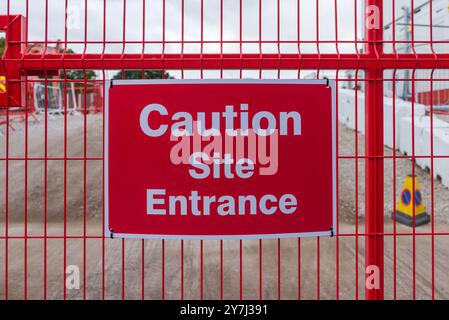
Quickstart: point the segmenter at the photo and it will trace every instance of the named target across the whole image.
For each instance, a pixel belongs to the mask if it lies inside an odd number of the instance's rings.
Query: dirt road
[[[364,276],[363,272],[364,238],[360,236],[357,251],[355,237],[344,236],[337,238],[320,238],[319,243],[319,266],[317,262],[317,239],[300,239],[300,274],[298,279],[298,239],[281,239],[280,295],[282,299],[298,299],[298,281],[302,299],[328,299],[336,299],[337,289],[336,247],[338,242],[338,290],[340,299],[355,299],[357,287],[359,299],[364,297]],[[87,239],[85,245],[82,239],[67,239],[66,264],[80,267],[80,290],[67,290],[67,299],[82,299],[85,291],[87,298],[101,299],[103,286],[102,257],[105,261],[104,278],[104,293],[106,299],[120,299],[122,295],[122,276],[124,280],[124,296],[130,299],[140,299],[142,292],[142,240],[106,239],[103,257],[101,239]],[[432,237],[424,235],[415,236],[415,269],[413,269],[413,236],[396,236],[396,257],[394,253],[393,237],[385,237],[385,274],[386,298],[392,299],[394,292],[394,276],[393,261],[396,260],[396,296],[401,299],[411,299],[413,290],[413,270],[415,270],[415,289],[417,299],[430,299],[432,294]],[[223,299],[240,299],[240,272],[239,241],[223,241],[223,282],[220,281],[220,241],[203,241],[203,299],[220,299],[220,283],[223,283]],[[46,298],[62,299],[64,294],[64,239],[48,239],[46,262]],[[162,267],[161,240],[144,240],[144,297],[148,299],[161,299]],[[242,248],[242,295],[244,299],[258,299],[260,292],[259,271],[260,248],[258,240],[244,240]],[[42,299],[44,295],[44,241],[40,239],[28,239],[27,252],[27,298]],[[200,299],[200,241],[184,241],[183,279],[183,293],[185,299]],[[164,272],[165,282],[164,294],[166,299],[181,299],[181,240],[166,240]],[[8,296],[12,299],[24,298],[24,270],[25,264],[24,239],[10,239],[8,263]],[[278,240],[262,240],[262,298],[277,299],[278,291]],[[449,236],[435,236],[434,241],[434,259],[435,299],[449,299]],[[5,280],[4,267],[0,273],[0,297],[4,297]],[[3,267],[5,260],[5,243],[3,239],[0,243],[0,260]],[[340,233],[352,233],[354,226],[343,223],[340,227]],[[82,225],[72,226],[72,235],[82,234]],[[49,234],[56,233],[59,227],[52,224],[48,226]],[[430,225],[416,230],[422,233],[430,232]],[[410,232],[409,228],[398,225],[398,232]],[[392,224],[388,223],[386,232],[392,232]],[[14,233],[16,225],[10,225],[10,230]],[[448,231],[446,226],[436,231]]]

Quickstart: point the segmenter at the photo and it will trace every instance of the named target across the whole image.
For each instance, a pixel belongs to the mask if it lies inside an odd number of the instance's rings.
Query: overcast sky
[[[145,41],[162,41],[163,0],[145,0],[146,8],[143,13],[143,0],[107,0],[105,10],[102,0],[87,0],[87,41],[103,41],[104,12],[106,16],[106,41],[123,41],[124,1],[126,2],[125,29],[125,41],[143,41],[143,16],[145,16]],[[259,36],[259,0],[222,0],[223,4],[223,40],[228,41],[238,41],[240,37],[240,1],[242,2],[242,40],[247,41],[256,41],[260,38],[265,41],[276,41],[278,37],[278,19],[277,0],[262,0],[262,32]],[[338,40],[351,41],[362,38],[362,21],[360,17],[364,0],[337,0],[336,10],[334,4],[335,0],[319,0],[319,39],[335,41],[335,25],[337,26]],[[49,41],[64,40],[65,30],[65,0],[28,0],[29,41],[44,41],[46,36]],[[279,32],[281,41],[297,41],[298,1],[300,4],[300,41],[316,40],[316,0],[280,0],[280,27]],[[68,41],[83,41],[85,37],[85,0],[68,0],[68,8],[69,16],[67,29]],[[203,39],[207,41],[220,41],[220,0],[203,0]],[[201,0],[184,0],[184,39],[188,41],[199,41],[201,37]],[[170,41],[181,41],[182,13],[182,0],[165,0],[165,40]],[[69,47],[78,52],[102,52],[103,44],[90,44],[85,47],[81,44],[70,43]],[[26,0],[9,0],[11,14],[26,14]],[[411,6],[411,0],[397,0],[395,4],[397,17],[402,15],[401,6],[406,5]],[[283,43],[280,48],[282,52],[298,52],[297,44]],[[142,52],[142,44],[126,44],[125,52]],[[122,52],[123,44],[108,44],[105,48],[106,52]],[[145,44],[145,52],[161,52],[162,48],[160,44]],[[391,21],[391,0],[385,0],[385,22]],[[239,44],[224,44],[223,48],[224,52],[240,52]],[[246,43],[242,48],[244,52],[259,52],[259,45]],[[203,52],[219,52],[220,48],[218,44],[204,44]],[[336,51],[336,45],[323,43],[319,48],[322,53]],[[315,44],[302,43],[301,52],[316,52],[317,48]],[[339,44],[339,52],[355,52],[354,44]],[[198,44],[185,44],[183,52],[199,52],[200,48]],[[167,44],[164,52],[180,52],[182,47],[178,44]],[[263,52],[277,52],[277,44],[263,44]],[[6,14],[8,0],[0,0],[0,14]],[[45,15],[46,3],[48,3],[48,23],[45,29]],[[427,0],[414,0],[415,7]],[[447,3],[447,0],[436,0],[435,2]],[[358,12],[359,18],[354,17],[354,11]],[[357,19],[358,30],[354,27]],[[334,14],[337,9],[337,22]],[[357,1],[357,10],[353,4]],[[425,37],[429,34],[427,30]]]
[[[143,0],[106,0],[106,41],[121,41],[123,37],[124,2],[126,2],[125,41],[142,41],[143,37],[142,19],[145,13],[145,40],[150,41],[162,41],[163,0],[145,0],[146,9],[143,15]],[[65,31],[64,22],[65,0],[28,0],[29,36],[29,41],[43,41],[45,37],[45,9],[48,2],[48,26],[47,30],[48,40],[53,41],[64,38]],[[297,25],[297,3],[300,2],[300,40],[316,40],[316,2],[312,0],[280,0],[280,39],[286,41],[298,40]],[[356,36],[354,13],[354,0],[337,0],[337,25],[339,40],[354,40]],[[83,41],[85,32],[85,0],[68,0],[68,41]],[[201,0],[184,0],[184,40],[199,41],[201,36]],[[242,0],[242,40],[259,40],[259,0]],[[220,41],[220,0],[203,0],[204,6],[203,10],[204,14],[203,22],[204,40],[213,41]],[[165,0],[166,5],[165,14],[165,38],[169,41],[181,41],[182,0]],[[100,42],[103,38],[103,17],[104,10],[103,0],[87,0],[87,40]],[[239,41],[240,0],[223,0],[223,39]],[[335,11],[334,0],[319,0],[319,40],[335,40]],[[277,0],[262,0],[262,40],[277,40]],[[9,0],[11,13],[26,14],[26,0]],[[411,4],[411,0],[396,0],[396,14],[400,16],[402,4]],[[386,2],[385,18],[386,22],[391,19],[391,0]],[[142,46],[128,44],[125,52],[141,52]],[[0,14],[6,14],[8,0],[1,0],[0,5]],[[88,52],[98,52],[103,46],[91,44],[86,48]],[[335,51],[335,45],[321,44],[320,51]],[[146,45],[145,52],[161,51],[160,46]],[[284,44],[281,49],[286,52],[297,50],[297,46]],[[246,44],[242,50],[256,52],[259,46]],[[122,52],[122,44],[107,47],[108,51]],[[170,52],[180,51],[179,45],[167,45],[166,50]],[[268,44],[263,46],[266,52],[277,50],[277,46]],[[188,45],[183,48],[186,52],[199,50],[198,46]],[[354,50],[354,46],[340,44],[340,51]],[[238,51],[239,47],[235,45],[226,45],[224,49],[228,51]],[[206,45],[203,50],[214,51],[220,49],[215,45]],[[302,50],[316,50],[316,46],[304,44]],[[84,46],[70,44],[77,51],[83,51]],[[361,22],[359,18],[357,36],[361,39]],[[357,4],[360,15],[364,1],[358,0]],[[414,0],[415,7],[426,0]]]

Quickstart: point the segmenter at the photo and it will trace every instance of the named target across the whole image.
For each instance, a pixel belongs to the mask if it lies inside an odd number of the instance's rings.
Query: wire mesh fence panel
[[[5,0],[0,3],[1,59],[0,71],[0,298],[8,299],[447,299],[449,290],[449,73],[449,2],[445,0],[426,1],[410,0],[119,0]],[[333,79],[337,86],[337,225],[334,237],[313,238],[222,240],[112,239],[105,237],[105,95],[110,79]],[[304,156],[313,157],[317,150],[304,150]]]

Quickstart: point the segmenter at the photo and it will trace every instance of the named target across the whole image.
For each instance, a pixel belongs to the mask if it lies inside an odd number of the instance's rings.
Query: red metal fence
[[[402,177],[397,173],[405,167],[408,174],[417,174],[414,162],[423,157],[430,160],[428,176],[434,177],[434,161],[449,159],[449,152],[434,154],[433,95],[430,95],[430,153],[415,154],[415,93],[411,97],[411,154],[398,154],[394,137],[392,150],[386,151],[384,144],[384,84],[393,83],[393,98],[397,96],[396,83],[410,83],[413,94],[417,83],[445,82],[449,79],[434,79],[434,70],[449,69],[449,51],[444,46],[449,40],[434,40],[435,27],[429,27],[425,39],[415,39],[415,0],[400,1],[411,8],[410,39],[399,40],[396,22],[389,29],[391,40],[384,39],[384,20],[396,21],[400,13],[399,1],[355,0],[302,1],[298,0],[221,0],[211,1],[195,0],[51,1],[6,1],[1,5],[0,30],[4,31],[7,45],[1,64],[1,74],[5,76],[7,95],[0,118],[8,125],[18,112],[25,120],[19,134],[5,126],[0,159],[2,174],[2,222],[0,262],[3,270],[0,293],[5,299],[38,298],[182,298],[196,299],[261,298],[347,298],[351,299],[448,298],[446,280],[448,256],[444,244],[449,235],[449,228],[435,218],[449,214],[444,205],[445,188],[431,178],[427,179],[425,199],[431,219],[431,226],[406,228],[390,221],[388,211],[395,210]],[[75,83],[86,98],[87,83],[101,83],[114,76],[126,77],[126,71],[138,72],[139,77],[220,78],[273,78],[326,77],[336,79],[339,85],[348,81],[365,90],[354,92],[355,133],[339,125],[338,164],[338,231],[333,239],[313,239],[214,241],[125,240],[104,238],[103,160],[103,115],[72,116],[67,112],[55,120],[48,112],[40,116],[40,124],[30,123],[27,93],[29,83],[42,82],[46,85],[57,83],[67,98],[68,83]],[[67,286],[68,266],[80,266],[80,290]],[[360,135],[359,100],[364,97],[364,135]],[[396,136],[396,99],[392,100],[392,131]],[[433,25],[434,4],[431,0],[426,24]],[[31,44],[43,46],[43,52],[34,53],[27,50]],[[365,276],[371,282],[373,272],[378,286],[365,286]],[[431,70],[430,77],[416,76],[423,69]],[[407,53],[397,49],[405,44],[411,46]],[[435,197],[443,197],[442,206],[436,204]],[[349,69],[354,77],[344,76]],[[47,106],[50,98],[44,89]],[[401,70],[410,71],[399,78]],[[427,44],[427,50],[415,49]]]

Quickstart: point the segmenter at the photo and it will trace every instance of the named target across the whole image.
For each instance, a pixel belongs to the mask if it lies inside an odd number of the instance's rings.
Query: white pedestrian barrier
[[[384,97],[384,143],[388,148],[393,148],[393,133],[395,133],[396,149],[403,154],[411,156],[414,152],[415,156],[419,156],[416,160],[417,165],[424,169],[430,170],[431,166],[431,119],[426,114],[424,105],[414,103],[414,112],[412,113],[412,103],[397,99],[394,107],[392,98]],[[447,187],[449,187],[449,158],[440,158],[438,157],[449,156],[449,123],[433,116],[433,132],[434,136],[433,145],[433,172],[434,178],[438,178]],[[355,99],[357,94],[357,129],[360,133],[365,134],[365,101],[364,92],[359,91],[356,95],[355,90],[339,89],[338,96],[339,97],[338,114],[339,121],[346,126],[352,129],[356,129],[355,117],[356,107]],[[412,140],[412,124],[414,124],[414,151]],[[393,119],[395,123],[395,132],[393,132]],[[412,121],[412,114],[414,117],[414,121]]]

